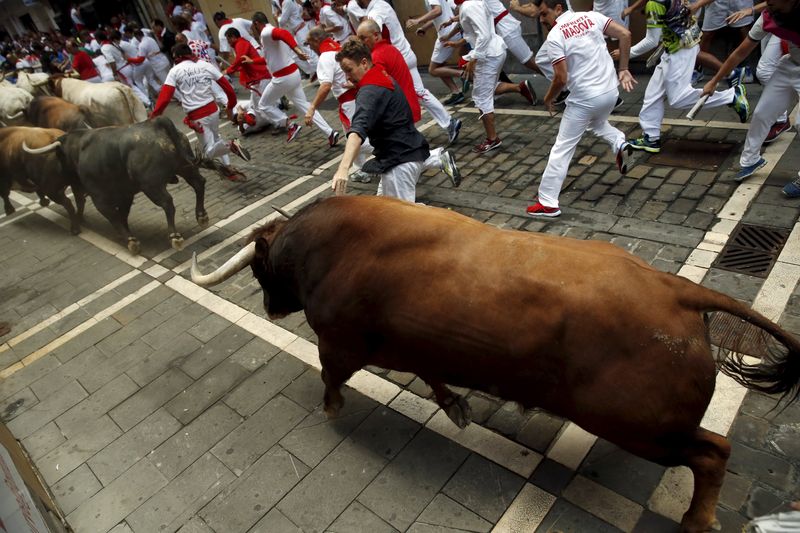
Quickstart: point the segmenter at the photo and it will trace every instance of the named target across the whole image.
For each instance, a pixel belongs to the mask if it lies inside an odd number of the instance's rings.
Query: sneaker
[[[616,157],[616,162],[619,170],[622,175],[625,175],[627,172],[627,157],[631,154],[632,150],[630,145],[627,141],[622,144],[617,152]]]
[[[624,104],[624,100],[620,97],[618,97],[616,101],[612,110],[613,111],[620,107],[620,106]]]
[[[763,142],[765,144],[771,143],[779,136],[783,133],[789,130],[791,126],[788,120],[781,122],[776,122],[771,128],[767,136]]]
[[[753,175],[759,169],[766,165],[767,161],[762,157],[755,163],[751,165],[741,168],[739,172],[735,175],[734,180],[740,182],[749,177]]]
[[[340,137],[340,135],[338,131],[334,130],[332,130],[328,138],[329,146],[329,147],[333,147],[337,144]]]
[[[556,207],[549,207],[542,205],[538,200],[532,205],[527,207],[526,214],[533,217],[558,217],[561,213],[560,209]]]
[[[691,79],[691,84],[694,85],[698,84],[698,83],[704,79],[704,74],[702,70],[702,69],[698,70],[693,70],[693,71]]]
[[[564,105],[571,91],[565,90],[558,95],[554,101],[554,105],[558,106],[563,105]]]
[[[354,172],[350,175],[350,179],[355,182],[370,183],[372,179],[372,175],[360,169]]]
[[[302,127],[302,126],[295,123],[291,123],[287,128],[287,143],[293,141],[298,135]]]
[[[744,66],[740,75],[740,83],[755,83],[755,77],[752,68],[749,66]]]
[[[458,93],[452,93],[449,98],[448,98],[442,103],[445,105],[456,105],[461,103],[466,99],[463,92]]]
[[[643,136],[639,138],[628,141],[627,142],[628,149],[644,151],[651,153],[659,153],[661,150],[661,146],[660,139],[651,140],[647,134],[643,134]]]
[[[736,85],[734,88],[734,99],[731,105],[739,117],[741,123],[746,123],[750,115],[750,107],[746,95],[746,90],[744,85]]]
[[[441,169],[450,179],[454,187],[458,187],[461,183],[461,175],[454,158],[452,154],[449,150],[442,150],[440,157],[440,165]]]
[[[737,86],[743,84],[744,68],[738,67],[733,69],[731,73],[726,79],[729,88]]]
[[[787,183],[784,187],[782,191],[784,195],[790,198],[796,198],[800,197],[800,177],[791,182]]]
[[[519,83],[520,93],[528,102],[532,106],[537,105],[538,101],[536,94],[529,80],[525,80]]]
[[[456,118],[452,118],[447,128],[448,136],[448,144],[454,143],[457,139],[459,135],[462,125],[462,121]]]
[[[289,109],[289,102],[286,96],[281,96],[279,103],[278,108],[285,111]]]
[[[230,151],[241,158],[245,161],[250,161],[251,157],[249,152],[244,148],[238,140],[235,139],[230,141],[229,145]]]
[[[487,139],[482,142],[474,147],[472,151],[478,153],[486,153],[499,147],[502,143],[501,139],[498,136],[496,139],[492,140]]]

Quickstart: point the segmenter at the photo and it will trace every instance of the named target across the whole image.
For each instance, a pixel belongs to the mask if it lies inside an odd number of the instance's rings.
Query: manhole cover
[[[735,230],[715,262],[713,266],[721,269],[762,278],[767,278],[789,235],[789,230],[756,225],[740,224]]]
[[[651,164],[656,164],[698,170],[716,171],[727,158],[737,145],[730,143],[726,143],[673,139],[669,139],[663,142],[661,152],[650,157],[648,161]]]

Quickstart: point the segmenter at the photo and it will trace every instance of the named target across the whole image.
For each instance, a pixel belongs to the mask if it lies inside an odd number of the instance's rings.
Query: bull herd
[[[126,85],[116,82],[96,84],[64,77],[21,73],[15,84],[0,80],[0,135],[0,191],[6,216],[16,211],[8,198],[11,190],[38,194],[42,207],[53,201],[64,207],[69,215],[72,234],[79,233],[87,194],[91,197],[95,206],[127,242],[128,249],[133,253],[140,253],[140,243],[130,232],[127,219],[135,194],[141,192],[165,211],[171,245],[180,249],[183,240],[174,223],[175,207],[166,187],[168,183],[177,183],[178,176],[182,177],[196,192],[196,216],[199,224],[206,225],[209,220],[204,208],[204,179],[198,170],[199,166],[220,170],[217,163],[209,161],[194,153],[188,140],[166,117],[147,122],[147,110]],[[75,206],[65,192],[69,186],[75,201]]]

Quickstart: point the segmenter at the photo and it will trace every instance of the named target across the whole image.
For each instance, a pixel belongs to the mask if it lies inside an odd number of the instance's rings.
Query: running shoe
[[[784,187],[782,191],[784,195],[790,198],[800,198],[800,172],[798,178],[791,182],[787,183]]]
[[[766,144],[773,142],[779,136],[790,129],[791,125],[788,120],[787,121],[777,122],[772,126],[768,134],[763,143]]]
[[[478,153],[486,153],[500,147],[502,143],[501,139],[498,136],[496,139],[492,140],[487,139],[482,142],[474,147],[472,151]]]
[[[448,136],[448,144],[454,143],[458,138],[462,125],[462,121],[456,118],[452,118],[447,128]]]
[[[244,148],[238,140],[235,139],[230,141],[229,146],[231,152],[238,156],[245,161],[250,161],[251,157],[249,151]]]
[[[456,105],[464,102],[465,98],[463,91],[457,93],[453,93],[442,103],[445,105]]]
[[[620,147],[616,155],[616,162],[619,170],[622,175],[625,175],[627,172],[627,157],[632,153],[632,149],[629,143],[626,140]]]
[[[735,175],[734,180],[740,182],[749,177],[753,175],[759,169],[766,165],[767,161],[762,157],[755,163],[751,165],[747,166],[741,168],[739,172]]]
[[[628,148],[635,150],[645,151],[651,153],[659,153],[661,150],[661,146],[660,139],[651,140],[647,134],[643,134],[643,136],[639,138],[628,141],[627,140]]]
[[[536,94],[529,80],[525,80],[519,83],[520,93],[528,102],[532,106],[537,105],[538,101]]]
[[[750,115],[750,107],[746,95],[746,90],[744,85],[740,84],[734,87],[734,101],[730,104],[739,117],[741,123],[746,123]]]
[[[355,182],[368,183],[372,182],[372,174],[367,173],[360,169],[354,172],[350,175],[350,179]]]
[[[570,91],[568,90],[564,90],[558,95],[554,101],[554,105],[558,106],[563,105],[564,105],[570,93]]]
[[[340,136],[339,132],[335,130],[332,130],[328,138],[329,146],[330,147],[334,147],[338,143]]]
[[[561,212],[559,208],[555,207],[549,207],[542,205],[538,200],[532,205],[527,207],[526,214],[533,217],[556,217],[560,216]]]
[[[701,68],[698,70],[693,70],[691,80],[691,84],[694,85],[698,84],[698,83],[704,79],[704,74]]]
[[[302,126],[295,123],[291,123],[287,128],[287,143],[291,142],[297,137],[299,133],[302,128]]]
[[[613,111],[620,107],[620,106],[624,104],[624,100],[620,97],[618,97],[612,110]]]
[[[440,157],[440,165],[441,169],[450,179],[454,187],[458,187],[461,183],[461,175],[456,163],[455,159],[449,150],[442,150]]]

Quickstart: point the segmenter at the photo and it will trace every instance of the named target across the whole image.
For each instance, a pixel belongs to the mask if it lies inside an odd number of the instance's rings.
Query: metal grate
[[[648,163],[696,170],[717,171],[734,150],[739,148],[737,144],[694,140],[674,139],[668,139],[663,141],[661,153],[650,156]]]
[[[767,277],[779,255],[789,235],[789,230],[756,225],[740,224],[734,231],[724,248],[713,265],[717,268],[763,278]]]

